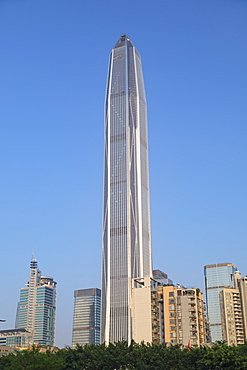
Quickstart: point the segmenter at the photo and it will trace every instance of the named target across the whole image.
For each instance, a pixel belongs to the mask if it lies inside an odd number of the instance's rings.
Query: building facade
[[[104,141],[105,152],[104,167],[104,190],[102,240],[102,292],[101,341],[106,343],[124,340],[130,342],[132,338],[131,305],[132,278],[152,276],[150,218],[148,151],[147,118],[146,101],[140,54],[127,35],[122,35],[117,42],[110,55],[109,67],[105,103],[105,118]]]
[[[179,344],[186,346],[197,347],[206,343],[208,339],[207,326],[203,294],[199,288],[188,289],[184,287],[171,285],[161,285],[157,280],[145,278],[143,279],[133,279],[132,288],[133,303],[132,312],[133,339],[139,343],[143,341],[147,343],[156,343]]]
[[[220,293],[220,304],[222,324],[222,337],[229,345],[233,345],[243,344],[247,339],[247,313],[246,309],[247,305],[247,277],[242,277],[239,271],[233,272],[233,288],[224,288]]]
[[[29,346],[31,339],[32,341],[31,334],[25,329],[12,329],[8,330],[1,330],[0,333],[0,346],[5,346],[15,348],[25,348]]]
[[[77,344],[81,345],[90,344],[100,344],[100,317],[101,297],[101,293],[100,289],[94,288],[90,289],[74,290],[74,313],[73,318],[72,341],[72,347],[75,348]]]
[[[137,343],[145,342],[146,343],[160,343],[160,314],[159,307],[157,299],[157,292],[156,288],[160,283],[156,280],[147,276],[143,278],[136,278],[132,279],[132,299],[131,303],[132,327],[132,339]]]
[[[41,271],[38,269],[37,260],[33,257],[30,264],[30,277],[29,281],[24,288],[21,289],[20,294],[20,300],[18,306],[16,318],[16,329],[25,329],[30,333],[29,344],[39,344],[45,346],[53,346],[54,344],[55,327],[56,305],[56,282],[50,277],[41,276]]]
[[[222,263],[218,264],[213,264],[204,266],[205,284],[207,307],[207,311],[209,326],[210,337],[212,342],[219,341],[223,340],[222,329],[222,321],[220,303],[220,293],[223,288],[233,288],[233,273],[238,269],[231,263]]]
[[[161,317],[161,342],[176,344],[180,344],[184,346],[198,347],[199,346],[206,343],[208,339],[204,300],[202,291],[198,288],[192,288],[188,289],[179,285],[177,286],[170,285],[170,286],[157,287],[158,293],[158,299],[160,307]]]

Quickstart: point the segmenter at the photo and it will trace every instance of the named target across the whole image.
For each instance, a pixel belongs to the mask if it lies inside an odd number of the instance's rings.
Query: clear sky
[[[247,275],[247,173],[247,0],[124,0],[0,0],[0,157],[1,165],[0,198],[1,292],[0,296],[1,318],[6,319],[1,328],[13,328],[20,288],[29,280],[29,262],[34,251],[43,275],[52,276],[57,282],[57,316],[56,345],[71,345],[73,306],[73,290],[101,286],[101,229],[103,182],[103,108],[109,53],[121,34],[127,33],[141,54],[142,58],[148,106],[153,266],[167,272],[171,279],[184,285],[204,288],[203,265],[212,263],[229,262],[235,263],[243,275]]]

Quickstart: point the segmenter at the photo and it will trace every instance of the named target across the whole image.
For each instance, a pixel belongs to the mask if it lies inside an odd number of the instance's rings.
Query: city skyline
[[[40,265],[58,281],[56,346],[70,345],[73,314],[73,290],[100,286],[101,272],[103,142],[103,107],[109,51],[120,34],[127,33],[141,52],[148,104],[152,242],[153,268],[165,271],[175,284],[204,287],[203,268],[204,264],[233,262],[243,273],[246,269],[246,199],[247,177],[245,169],[247,154],[246,98],[247,94],[246,2],[226,0],[199,2],[157,1],[155,6],[145,0],[140,3],[127,0],[124,6],[111,1],[83,3],[78,0],[30,1],[21,2],[2,0],[0,4],[1,21],[0,26],[2,57],[0,61],[1,94],[1,181],[0,185],[1,203],[1,280],[9,282],[1,286],[1,319],[7,319],[0,324],[2,329],[13,328],[20,286],[28,280],[27,262],[34,251]]]
[[[131,300],[132,296],[132,278],[152,277],[151,236],[150,221],[149,167],[148,162],[148,134],[146,98],[142,69],[141,56],[128,36],[124,33],[119,38],[112,51],[110,56],[105,103],[104,158],[104,195],[102,237],[102,302],[101,325],[101,342],[112,343],[124,340],[130,343],[133,338],[132,333]]]

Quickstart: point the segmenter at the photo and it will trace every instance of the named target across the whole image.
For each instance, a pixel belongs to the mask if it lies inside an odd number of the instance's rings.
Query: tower
[[[92,288],[90,289],[83,289],[74,291],[74,314],[73,319],[72,342],[72,347],[75,348],[76,344],[82,345],[89,344],[100,344],[100,315],[101,297],[101,293],[100,289],[96,288]]]
[[[56,282],[50,277],[41,276],[41,272],[38,268],[37,261],[33,255],[30,265],[30,275],[29,282],[27,283],[25,288],[21,288],[20,295],[20,301],[17,308],[18,312],[16,318],[16,329],[25,329],[30,333],[29,344],[52,345],[54,345],[55,322],[56,302]]]
[[[101,322],[101,341],[106,343],[124,340],[130,342],[132,338],[131,319],[131,290],[133,278],[152,276],[149,185],[148,151],[147,115],[144,85],[140,55],[128,36],[124,34],[118,40],[110,55],[108,76],[105,101],[104,158],[104,188],[102,246],[102,299]]]
[[[222,331],[222,321],[220,305],[220,292],[225,288],[233,288],[233,273],[238,269],[231,263],[221,263],[217,264],[213,264],[204,266],[205,284],[207,307],[207,312],[209,325],[209,329],[212,342],[219,341],[223,340]]]

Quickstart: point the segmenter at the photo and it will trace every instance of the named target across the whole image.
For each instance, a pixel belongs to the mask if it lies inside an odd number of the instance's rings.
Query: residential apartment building
[[[96,288],[92,288],[90,289],[83,289],[74,291],[74,313],[73,318],[72,341],[72,347],[75,348],[77,344],[81,345],[90,344],[100,344],[100,319],[101,297],[101,293],[100,289]]]
[[[131,320],[132,318],[132,337],[135,342],[139,343],[143,341],[146,343],[160,343],[160,315],[158,303],[157,298],[157,294],[156,287],[158,286],[159,282],[154,279],[149,277],[141,278],[132,279]]]
[[[233,273],[233,284],[234,288],[225,288],[221,290],[220,295],[220,304],[222,324],[222,337],[229,345],[233,345],[243,344],[247,339],[247,313],[246,309],[247,305],[247,277],[241,277],[241,273],[237,271]]]
[[[207,342],[207,327],[203,294],[199,288],[188,289],[179,285],[176,288],[173,284],[164,286],[159,284],[159,282],[153,279],[143,278],[145,279],[133,279],[132,290],[132,319],[133,339],[137,342],[162,343],[188,345],[193,347],[197,347]]]
[[[170,286],[161,286],[157,287],[158,295],[158,301],[160,305],[161,325],[162,323],[161,332],[161,342],[176,344],[181,344],[185,346],[189,345],[193,347],[197,347],[207,342],[207,329],[204,303],[202,291],[198,288],[194,288],[188,289],[179,285],[175,287],[172,285]]]

